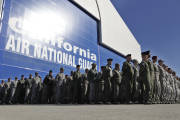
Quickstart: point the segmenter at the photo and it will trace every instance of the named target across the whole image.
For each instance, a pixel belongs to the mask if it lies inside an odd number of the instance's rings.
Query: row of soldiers
[[[175,75],[177,74],[165,65],[163,60],[158,60],[157,56],[153,56],[151,61],[150,51],[142,52],[142,62],[139,64],[137,60],[131,60],[131,54],[126,56],[126,60],[123,64],[121,72],[120,69],[120,64],[116,63],[114,69],[111,67],[113,59],[107,59],[107,65],[101,67],[101,72],[96,71],[97,65],[93,62],[91,70],[86,69],[84,75],[80,71],[80,65],[77,64],[76,71],[71,71],[71,75],[64,75],[64,68],[60,68],[60,72],[56,75],[55,79],[53,76],[53,72],[51,69],[42,82],[42,79],[36,71],[34,78],[30,73],[29,78],[25,78],[22,74],[20,81],[16,76],[14,81],[11,81],[10,77],[6,83],[2,79],[0,86],[0,103],[3,104],[58,104],[71,103],[76,104],[91,103],[89,104],[96,103],[100,104],[103,103],[108,104],[112,103],[116,104],[121,103],[141,103],[145,104],[156,103],[172,103],[179,102],[180,98],[180,79]],[[157,65],[157,60],[160,65]]]

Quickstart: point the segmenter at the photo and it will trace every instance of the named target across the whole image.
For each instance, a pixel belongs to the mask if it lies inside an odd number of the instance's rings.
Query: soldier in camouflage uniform
[[[117,62],[115,65],[115,68],[113,70],[113,76],[111,82],[112,80],[112,102],[116,104],[120,102],[120,97],[119,99],[120,95],[119,97],[120,90],[121,76],[120,70],[120,66]]]
[[[10,95],[11,87],[10,89],[11,83],[11,78],[8,78],[8,80],[5,84],[5,90],[4,103],[9,104],[10,104]]]
[[[4,80],[1,80],[0,89],[0,104],[3,104],[4,100],[2,99],[4,99],[5,91],[5,84]]]
[[[132,101],[135,103],[139,101],[141,100],[139,100],[140,96],[139,98],[141,92],[139,80],[139,64],[137,60],[133,60],[133,68],[134,72],[133,79],[133,86],[132,97]]]
[[[61,66],[60,71],[56,76],[55,78],[56,84],[56,103],[58,104],[63,102],[63,83],[65,79],[64,71],[64,67],[63,69]]]
[[[161,86],[161,92],[160,99],[161,103],[164,103],[165,99],[165,83],[166,85],[165,80],[165,72],[163,66],[164,61],[160,59],[159,61],[158,59],[158,62],[159,66],[158,64],[159,72],[159,78]]]
[[[73,74],[73,103],[77,104],[75,103],[81,103],[81,86],[82,76],[80,70],[80,65],[77,65],[76,68],[76,70]]]
[[[17,97],[17,103],[23,104],[24,103],[25,93],[25,80],[24,75],[21,75],[21,79],[19,81],[18,80],[16,93]]]
[[[97,83],[99,83],[97,87],[94,89],[99,89],[98,90],[97,94],[96,99],[97,97],[97,101],[99,104],[103,103],[104,95],[104,85],[103,72],[105,68],[105,66],[101,66],[101,72],[98,72],[97,77],[97,81],[100,81]],[[96,90],[96,91],[97,91],[97,90]]]
[[[82,101],[81,99],[82,103],[87,103],[88,99],[88,88],[89,84],[88,79],[88,74],[89,70],[87,69],[85,69],[85,73],[83,74],[82,75],[81,89],[82,92],[81,97]]]
[[[109,104],[111,101],[112,85],[111,80],[113,76],[112,69],[112,67],[111,67],[113,59],[109,58],[108,60],[107,58],[107,62],[108,62],[104,69],[103,73],[104,87],[104,102],[107,104]]]
[[[28,79],[25,80],[25,90],[26,88],[25,95],[25,103],[30,103],[31,99],[30,101],[31,95],[32,82],[33,78],[32,74],[30,74]]]
[[[142,56],[142,62],[140,63],[139,78],[141,85],[142,93],[143,99],[142,97],[143,101],[141,102],[149,104],[151,103],[150,91],[151,93],[150,89],[151,91],[150,86],[151,88],[150,77],[150,72],[149,67],[147,61],[148,63],[148,56],[145,51],[144,53],[143,51]]]
[[[131,62],[131,54],[129,54],[126,56],[126,60],[123,64],[122,71],[122,85],[126,86],[125,87],[125,91],[124,91],[126,96],[125,97],[125,103],[130,103],[131,101],[132,96],[130,95],[132,95],[133,85],[133,79],[134,71],[132,66],[130,62]]]
[[[47,105],[47,103],[51,104],[54,103],[54,97],[53,99],[54,93],[54,85],[55,81],[53,77],[52,70],[50,70],[48,76],[47,74],[45,78],[44,79],[43,84],[44,88],[43,86],[42,100],[42,103],[46,103]]]
[[[159,78],[159,74],[160,76],[158,65],[156,63],[158,58],[156,57],[158,56],[153,56],[152,58],[154,70],[154,97],[155,103],[160,103],[161,89],[161,84]]]
[[[15,80],[11,82],[11,87],[10,85],[11,90],[10,95],[10,101],[11,105],[13,103],[15,103],[16,99],[15,93],[16,91],[18,80],[17,76],[16,78],[15,76]]]
[[[92,103],[96,102],[95,99],[95,93],[96,95],[95,91],[96,87],[95,89],[95,84],[98,84],[96,83],[97,77],[97,73],[98,75],[96,68],[96,64],[94,63],[93,62],[92,67],[89,71],[88,74],[89,88],[89,102]]]
[[[37,104],[38,103],[38,99],[39,95],[38,97],[39,93],[39,88],[41,83],[41,79],[38,73],[36,72],[35,71],[35,76],[32,80],[32,93],[31,100],[31,104]]]
[[[155,79],[154,81],[155,77],[153,76],[155,76],[154,72],[154,68],[153,63],[150,59],[151,56],[150,51],[146,51],[146,53],[148,56],[148,61],[147,62],[149,67],[150,73],[150,95],[151,99],[150,97],[152,103],[156,102],[155,101],[154,87],[154,83]]]

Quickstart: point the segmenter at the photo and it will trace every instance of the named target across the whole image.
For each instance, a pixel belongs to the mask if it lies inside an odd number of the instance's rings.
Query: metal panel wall
[[[64,0],[54,0],[50,1],[46,0],[27,0],[29,1],[21,0],[5,0],[3,11],[2,29],[0,35],[0,79],[6,79],[10,77],[14,78],[16,76],[20,77],[21,73],[28,77],[28,74],[37,71],[43,77],[48,73],[49,69],[52,69],[56,75],[62,65],[65,69],[65,73],[69,74],[71,70],[75,70],[75,66],[80,63],[82,67],[82,72],[86,68],[90,68],[93,61],[99,65],[99,59],[97,27],[97,21],[92,18],[73,4],[68,1]]]

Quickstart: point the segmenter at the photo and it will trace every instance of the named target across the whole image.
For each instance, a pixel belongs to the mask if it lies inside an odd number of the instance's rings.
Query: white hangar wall
[[[133,59],[138,59],[136,60],[141,61],[141,48],[139,44],[131,32],[128,28],[123,20],[115,8],[112,4],[110,0],[72,0],[88,11],[91,14],[99,20],[101,20],[101,29],[102,37],[101,35],[102,40],[102,44],[103,44],[122,54],[122,55],[126,55],[130,53],[132,54]],[[99,13],[98,11],[98,6],[100,11]]]

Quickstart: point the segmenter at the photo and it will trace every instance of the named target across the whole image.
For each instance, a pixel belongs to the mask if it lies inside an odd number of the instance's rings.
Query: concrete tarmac
[[[0,120],[180,120],[180,104],[168,104],[166,105],[0,105]]]

